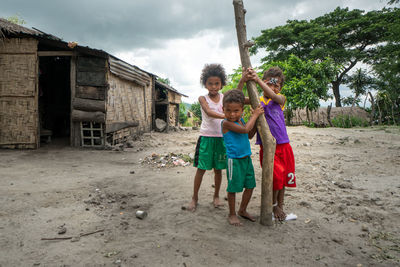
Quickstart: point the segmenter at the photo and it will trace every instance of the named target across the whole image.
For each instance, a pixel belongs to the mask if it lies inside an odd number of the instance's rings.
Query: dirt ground
[[[333,128],[308,128],[299,126],[287,128],[296,159],[297,189],[286,191],[286,213],[292,212],[299,216],[297,220],[278,223],[271,227],[262,226],[258,222],[243,221],[244,227],[232,227],[227,223],[228,208],[225,199],[223,208],[216,209],[212,206],[213,178],[212,172],[206,172],[200,192],[200,203],[195,213],[180,209],[190,202],[195,169],[191,166],[170,166],[167,159],[173,154],[189,154],[194,152],[198,131],[192,130],[167,133],[147,133],[123,151],[93,150],[47,145],[37,150],[0,150],[0,266],[378,266],[400,266],[400,175],[400,128],[337,129]],[[258,183],[248,210],[258,218],[260,211],[261,170],[258,163],[258,147],[252,145],[254,166]],[[145,210],[149,215],[141,220],[134,215],[137,210]],[[224,170],[221,197],[225,197],[226,179]],[[42,238],[66,238],[63,240],[42,240]],[[160,162],[152,165],[151,155]]]

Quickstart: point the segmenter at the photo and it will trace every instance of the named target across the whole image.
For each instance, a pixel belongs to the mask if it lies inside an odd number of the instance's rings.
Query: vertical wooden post
[[[275,149],[275,140],[271,134],[268,125],[264,116],[260,116],[257,121],[257,128],[259,133],[260,133],[264,149],[263,150],[264,155],[263,160],[261,194],[261,200],[260,223],[263,225],[272,226],[272,199],[273,171],[273,164]],[[233,0],[236,28],[239,48],[242,67],[247,68],[251,67],[250,57],[248,49],[251,45],[251,43],[247,41],[245,21],[245,11],[242,0]],[[254,81],[247,82],[247,87],[251,105],[253,109],[260,105],[257,91],[257,87]]]

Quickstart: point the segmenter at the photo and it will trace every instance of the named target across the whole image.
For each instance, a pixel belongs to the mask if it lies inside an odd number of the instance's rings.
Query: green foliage
[[[222,93],[224,93],[229,90],[236,89],[242,76],[242,68],[241,66],[236,69],[234,69],[232,74],[228,75],[228,81],[226,86],[222,89]],[[242,116],[245,122],[246,122],[250,119],[252,112],[251,113],[251,108],[249,105],[245,105],[244,110],[243,116]],[[243,88],[243,92],[246,97],[248,97],[247,88],[246,83]],[[258,88],[258,92],[261,94],[262,92],[260,88]]]
[[[355,97],[351,96],[343,98],[342,99],[343,106],[350,106],[355,105],[353,104],[359,105],[359,104],[361,101],[361,99],[359,98],[356,99]]]
[[[350,117],[346,115],[340,115],[332,119],[332,123],[334,127],[344,128],[359,127],[367,127],[369,126],[369,122],[366,120],[362,118],[351,116]]]
[[[376,98],[379,110],[375,110],[374,118],[378,117],[380,122],[389,123],[399,123],[400,117],[400,35],[400,8],[395,8],[393,9],[387,9],[386,15],[387,27],[385,38],[383,43],[377,47],[377,52],[370,62],[373,64],[373,70],[376,77],[376,83],[375,88],[378,92]]]
[[[196,102],[192,104],[190,110],[197,119],[201,122],[202,118],[201,111],[201,106],[199,102]]]
[[[331,81],[336,100],[337,107],[341,105],[340,98],[339,87],[345,75],[359,62],[368,62],[372,55],[376,54],[378,49],[377,45],[382,43],[388,34],[388,25],[393,26],[392,21],[393,17],[387,15],[393,11],[386,9],[379,11],[375,11],[365,12],[361,10],[352,10],[337,7],[334,11],[309,21],[303,20],[288,20],[285,25],[269,29],[263,30],[261,35],[254,39],[256,44],[252,49],[252,53],[256,53],[258,49],[265,49],[268,53],[266,57],[262,59],[264,62],[279,61],[287,60],[292,53],[303,60],[310,60],[314,62],[320,62],[330,58],[335,66],[340,66],[340,71]]]
[[[159,81],[165,84],[170,85],[170,81],[169,78],[165,78],[157,77],[157,81]]]
[[[286,111],[290,124],[290,116],[293,110],[300,108],[306,108],[310,110],[314,110],[318,109],[320,100],[326,100],[330,98],[328,91],[330,81],[334,78],[338,71],[338,67],[335,66],[332,60],[328,58],[323,61],[318,62],[314,62],[310,60],[303,60],[294,55],[290,55],[288,59],[284,61],[273,61],[265,63],[263,65],[256,69],[259,77],[263,77],[263,72],[271,67],[276,66],[280,67],[283,70],[286,80],[281,92],[286,98]],[[235,69],[233,74],[229,75],[229,83],[224,87],[224,91],[236,88],[239,82],[242,70],[240,66],[239,68]],[[246,107],[244,117],[246,121],[251,116],[250,108]],[[258,87],[258,93],[262,96],[262,91],[260,87]],[[247,89],[244,88],[245,95],[247,95]]]
[[[312,128],[316,128],[316,124],[313,122],[304,121],[301,123],[305,126]]]
[[[180,103],[179,106],[179,123],[182,125],[186,122],[188,118],[187,119],[186,109],[185,105],[182,103]]]
[[[330,98],[328,91],[330,82],[335,76],[339,69],[334,65],[332,60],[328,58],[320,62],[314,62],[310,60],[301,60],[298,56],[290,55],[287,61],[269,62],[262,65],[260,75],[266,70],[273,66],[278,66],[283,70],[286,80],[281,92],[286,97],[287,101],[285,105],[287,110],[288,119],[290,124],[290,116],[293,110],[306,108],[311,111],[318,109],[320,100],[324,100],[325,101]]]
[[[16,14],[16,15],[8,17],[6,19],[11,22],[19,25],[23,25],[26,24],[26,21],[21,18],[19,14]]]

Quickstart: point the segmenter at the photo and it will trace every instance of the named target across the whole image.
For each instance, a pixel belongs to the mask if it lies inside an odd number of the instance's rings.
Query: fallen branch
[[[66,240],[74,238],[74,237],[70,236],[72,237],[62,237],[46,238],[41,238],[41,240]],[[105,229],[101,229],[91,232],[80,234],[79,237],[81,237],[93,234],[100,232],[103,232],[104,230]]]

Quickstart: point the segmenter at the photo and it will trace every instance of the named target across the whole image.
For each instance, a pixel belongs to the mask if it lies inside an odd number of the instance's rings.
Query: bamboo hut
[[[160,119],[166,122],[167,126],[166,131],[171,127],[178,126],[179,124],[179,105],[181,102],[181,96],[187,97],[188,96],[179,92],[174,88],[169,85],[162,82],[156,80],[155,85],[155,97],[154,102],[155,118]]]
[[[40,148],[41,142],[53,142],[55,138],[73,146],[104,147],[108,136],[115,143],[122,141],[131,136],[151,131],[155,121],[155,85],[157,76],[125,62],[101,50],[81,46],[74,42],[68,43],[55,36],[47,34],[41,31],[20,26],[0,18],[0,148]]]

